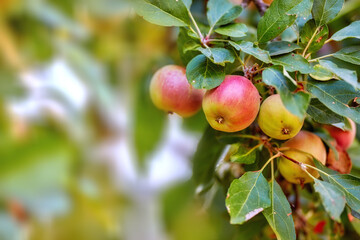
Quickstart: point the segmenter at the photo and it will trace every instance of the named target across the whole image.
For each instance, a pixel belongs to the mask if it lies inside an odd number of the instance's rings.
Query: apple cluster
[[[320,137],[308,131],[301,131],[304,120],[288,111],[284,105],[279,94],[275,94],[266,98],[260,106],[261,98],[257,89],[248,78],[236,75],[228,75],[218,87],[207,91],[194,88],[188,81],[186,77],[186,69],[180,66],[172,65],[167,65],[158,70],[154,75],[150,84],[150,96],[156,107],[170,113],[176,113],[183,117],[189,117],[197,113],[202,107],[207,120],[211,127],[219,131],[228,132],[238,132],[248,127],[256,120],[261,130],[272,139],[287,140],[282,146],[283,154],[278,163],[278,168],[283,177],[291,183],[302,184],[314,181],[299,165],[288,159],[294,159],[299,163],[304,163],[314,166],[313,158],[333,169],[343,173],[348,173],[351,168],[351,161],[346,152],[354,140],[356,129],[355,123],[349,119],[351,130],[345,131],[330,125],[323,126],[335,140],[333,144],[339,154],[337,159],[336,155],[330,147],[328,154]],[[319,173],[315,170],[307,168],[307,171],[315,178],[319,178]]]

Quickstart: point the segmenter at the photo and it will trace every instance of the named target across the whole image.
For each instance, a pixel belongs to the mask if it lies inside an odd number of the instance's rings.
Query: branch
[[[265,3],[264,4],[263,0],[252,0],[259,11],[259,12],[261,16],[264,15],[265,12],[269,6]]]

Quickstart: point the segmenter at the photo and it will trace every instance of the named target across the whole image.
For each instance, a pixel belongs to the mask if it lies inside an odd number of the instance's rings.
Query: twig
[[[268,5],[267,4],[262,1],[264,0],[252,0],[259,11],[259,12],[261,16],[264,15],[264,14],[266,11],[268,7]]]
[[[314,62],[324,58],[330,57],[334,55],[335,54],[327,54],[329,55],[325,55],[311,60],[308,61],[310,62]]]
[[[200,39],[203,39],[203,36],[194,18],[189,9],[188,12],[188,13],[196,29]]]

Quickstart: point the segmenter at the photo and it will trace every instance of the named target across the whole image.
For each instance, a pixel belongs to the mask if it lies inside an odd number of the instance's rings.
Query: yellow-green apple
[[[287,110],[282,101],[279,94],[274,94],[265,99],[261,105],[258,118],[258,122],[259,126],[264,133],[270,137],[275,139],[284,140],[289,139],[293,137],[301,130],[304,120],[293,114]]]

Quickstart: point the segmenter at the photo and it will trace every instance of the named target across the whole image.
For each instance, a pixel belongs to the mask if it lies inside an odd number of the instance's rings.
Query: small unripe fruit
[[[299,150],[301,151],[291,150],[287,150],[283,152],[286,156],[299,162],[308,164],[314,166],[314,163],[311,156],[305,153],[309,153],[323,164],[325,164],[326,160],[326,151],[325,147],[320,138],[316,135],[310,132],[306,131],[301,131],[293,138],[283,144],[283,147],[287,147]],[[314,181],[306,172],[302,170],[298,164],[292,162],[284,157],[280,157],[278,164],[278,168],[283,177],[288,181],[292,183],[298,184],[302,184]],[[316,178],[319,178],[319,173],[315,170],[307,167],[307,171]]]
[[[324,128],[327,129],[331,136],[336,140],[337,146],[345,150],[349,148],[353,142],[355,138],[356,132],[356,124],[350,119],[348,119],[351,125],[351,130],[345,131],[339,128],[329,125],[325,125]]]
[[[183,117],[188,117],[193,115],[199,111],[201,107],[204,90],[194,89],[188,82],[186,76],[186,69],[180,66],[172,65],[167,65],[158,70],[154,75],[151,81],[150,86],[150,96],[155,106],[162,110],[169,112],[174,112]]]
[[[269,96],[267,99],[265,99],[260,108],[258,119],[259,126],[264,133],[270,137],[275,139],[284,140],[289,139],[293,137],[301,130],[304,120],[305,119],[301,119],[287,110],[283,104],[279,94]]]
[[[336,160],[335,154],[333,150],[330,147],[327,159],[327,167],[336,171],[337,171],[342,174],[349,174],[351,171],[352,166],[352,162],[348,154],[345,150],[338,146],[336,146],[336,150],[338,151],[338,160]]]
[[[202,106],[207,120],[212,127],[217,130],[227,132],[234,132],[242,130],[248,127],[255,119],[259,110],[260,102],[260,96],[255,86],[246,77],[232,75],[228,75],[222,83],[217,87],[206,92],[204,97]]]

